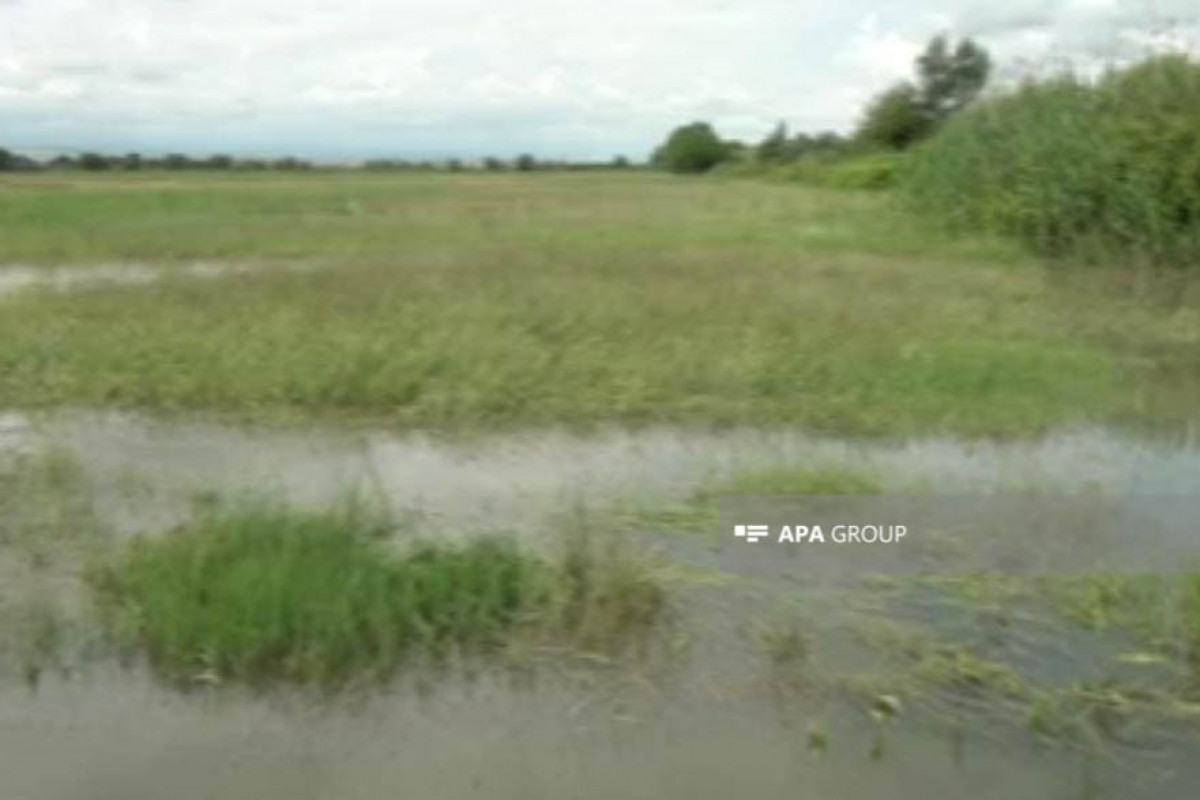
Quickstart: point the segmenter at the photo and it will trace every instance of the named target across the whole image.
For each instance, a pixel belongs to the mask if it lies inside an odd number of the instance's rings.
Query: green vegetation
[[[787,124],[782,121],[754,148],[737,141],[722,141],[710,124],[700,121],[676,128],[652,156],[650,164],[677,173],[717,172],[727,176],[772,176],[816,186],[870,189],[887,188],[895,183],[899,159],[891,157],[936,133],[950,119],[972,103],[985,86],[992,68],[989,54],[970,38],[953,45],[943,34],[933,38],[915,62],[917,81],[902,81],[876,96],[867,107],[852,136],[846,137],[834,132],[789,135]]]
[[[675,173],[702,173],[710,170],[729,156],[729,149],[708,123],[698,122],[681,126],[669,135],[666,141],[652,156],[652,163]]]
[[[573,538],[560,565],[522,552],[509,540],[494,536],[462,544],[428,541],[389,546],[390,525],[352,505],[335,512],[303,514],[272,506],[216,507],[168,536],[137,539],[120,558],[96,570],[92,577],[108,621],[121,637],[144,647],[154,665],[175,681],[233,679],[257,684],[276,679],[331,685],[357,676],[384,678],[411,656],[437,657],[452,652],[475,654],[496,651],[512,641],[516,631],[558,636],[572,645],[592,649],[619,647],[621,638],[652,626],[663,606],[662,594],[641,565]]]
[[[971,39],[960,40],[953,48],[946,36],[936,36],[916,60],[917,80],[916,84],[905,81],[897,84],[877,96],[867,108],[854,138],[858,144],[867,147],[903,150],[935,133],[951,118],[972,103],[985,86],[991,71],[991,61],[988,53]]]
[[[1010,246],[992,239],[943,236],[889,206],[888,197],[739,182],[685,182],[643,173],[596,175],[320,175],[163,178],[144,172],[134,180],[101,174],[63,184],[40,174],[13,179],[0,199],[7,261],[75,264],[220,260],[257,268],[206,281],[180,277],[149,285],[101,287],[0,297],[0,393],[8,407],[49,408],[70,405],[220,413],[256,421],[322,417],[445,429],[560,423],[798,424],[828,432],[898,435],[943,433],[1021,435],[1077,420],[1162,419],[1165,399],[1177,398],[1181,415],[1196,373],[1186,355],[1197,338],[1194,303],[1165,308],[1106,293],[1093,277],[1084,288],[1051,281]],[[311,270],[276,269],[297,262]]]
[[[1200,257],[1200,65],[1183,56],[1165,56],[1112,72],[1093,83],[1068,75],[1025,83],[1017,90],[993,97],[953,121],[918,153],[905,184],[913,203],[927,214],[959,229],[983,229],[1017,236],[1038,253],[1088,260],[1192,268]]]
[[[858,190],[880,190],[894,187],[899,181],[909,157],[905,154],[889,152],[876,152],[840,157],[809,157],[775,167],[763,167],[756,165],[744,170],[742,174],[759,176],[771,180],[824,188]],[[727,171],[737,175],[736,169]]]

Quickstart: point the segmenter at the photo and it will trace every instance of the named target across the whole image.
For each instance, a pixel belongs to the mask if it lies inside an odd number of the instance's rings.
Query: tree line
[[[59,170],[78,170],[95,172],[156,170],[175,171],[189,170],[228,171],[273,171],[296,172],[323,168],[310,161],[292,156],[271,159],[241,158],[219,154],[199,158],[177,153],[156,157],[133,153],[113,156],[89,151],[76,155],[58,155],[43,162],[0,148],[0,171]],[[378,158],[338,167],[368,171],[441,171],[458,172],[472,170],[495,172],[506,171],[530,172],[539,170],[576,171],[631,168],[635,165],[625,156],[616,156],[608,161],[575,161],[537,158],[530,154],[523,154],[511,159],[488,157],[477,160],[453,158],[438,160],[418,160]]]
[[[755,161],[767,164],[789,163],[810,156],[836,156],[867,152],[901,152],[934,134],[951,117],[966,108],[983,90],[991,73],[991,58],[985,49],[968,37],[954,43],[945,35],[938,35],[931,40],[915,61],[915,79],[897,82],[873,98],[864,110],[856,127],[848,136],[834,132],[789,134],[786,124],[781,122],[761,141],[754,145],[722,139],[710,123],[699,121],[676,127],[652,155],[651,164],[679,173],[704,173],[725,162]]]

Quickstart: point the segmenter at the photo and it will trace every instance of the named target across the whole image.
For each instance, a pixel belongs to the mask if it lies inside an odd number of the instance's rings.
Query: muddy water
[[[429,526],[521,529],[542,520],[549,509],[633,499],[672,498],[690,491],[699,482],[740,468],[777,464],[845,465],[875,472],[890,485],[929,487],[946,494],[1036,489],[1069,492],[1098,489],[1115,493],[1184,495],[1200,493],[1200,448],[1186,442],[1150,444],[1099,429],[1066,432],[1031,443],[963,443],[949,438],[892,443],[858,443],[810,436],[801,432],[746,429],[700,432],[663,428],[632,431],[616,429],[585,435],[556,430],[455,440],[379,431],[344,432],[248,430],[201,423],[160,422],[116,413],[73,413],[42,417],[0,412],[0,453],[60,449],[73,454],[100,485],[102,506],[120,529],[155,527],[186,512],[188,500],[200,491],[274,493],[296,504],[321,506],[355,491],[379,498],[396,508],[418,511]]]
[[[848,719],[825,728],[829,746],[821,756],[811,750],[803,713],[784,720],[767,696],[722,699],[710,694],[649,695],[629,690],[601,691],[544,683],[518,690],[486,679],[469,686],[445,681],[431,697],[402,689],[344,706],[227,696],[179,696],[124,674],[44,687],[40,696],[13,690],[0,693],[0,765],[6,799],[137,800],[220,798],[269,798],[307,799],[400,797],[445,798],[785,798],[880,798],[969,795],[980,798],[1122,796],[1085,794],[1087,787],[1120,776],[1112,765],[1081,761],[1064,770],[1058,753],[1005,752],[1008,746],[919,731],[887,734],[880,754],[868,755],[876,743],[866,721]]]
[[[716,593],[683,590],[681,623],[693,638],[690,656],[668,670],[654,664],[604,671],[553,668],[521,682],[499,674],[399,684],[382,692],[329,699],[288,693],[252,697],[224,687],[181,693],[106,660],[74,665],[68,674],[46,673],[34,689],[14,678],[0,680],[0,797],[4,800],[185,798],[607,798],[885,798],[908,797],[1043,798],[1192,798],[1200,784],[1200,744],[1193,729],[1160,722],[1081,743],[1042,743],[1024,727],[1019,710],[982,709],[956,695],[905,707],[894,720],[869,715],[870,701],[835,679],[857,670],[888,669],[856,636],[840,596],[810,597],[799,604],[813,656],[785,681],[753,641],[753,629],[778,600],[766,590],[737,584]],[[1186,443],[1148,444],[1099,430],[1066,432],[1034,443],[969,445],[950,440],[865,444],[815,438],[799,432],[615,430],[584,436],[558,431],[457,441],[382,432],[249,431],[201,423],[162,423],[120,414],[77,413],[48,416],[0,415],[0,455],[60,448],[84,466],[108,524],[125,531],[157,529],[183,516],[195,491],[273,492],[302,505],[320,506],[357,489],[423,515],[425,525],[450,531],[537,527],[554,510],[630,499],[680,497],[705,478],[771,462],[843,464],[875,470],[887,481],[980,492],[1036,486],[1150,494],[1194,494],[1200,481],[1200,451]],[[1005,637],[1005,646],[1062,682],[1105,677],[1104,670],[1080,671],[1108,651],[1093,638],[1068,639],[1056,630],[986,630],[966,616],[959,623],[967,640]]]
[[[13,690],[0,693],[0,765],[6,800],[142,800],[220,798],[286,798],[292,800],[383,797],[556,799],[561,798],[725,799],[974,797],[987,798],[1193,797],[1197,772],[1131,772],[1127,761],[1099,756],[1082,757],[982,735],[935,731],[915,725],[886,728],[829,707],[781,710],[769,695],[720,696],[715,692],[662,694],[545,682],[521,689],[486,679],[469,685],[445,681],[432,696],[402,689],[339,706],[288,698],[269,700],[232,696],[179,696],[127,675],[109,675],[44,688],[39,696]],[[820,724],[828,746],[818,753],[810,745],[812,724]]]

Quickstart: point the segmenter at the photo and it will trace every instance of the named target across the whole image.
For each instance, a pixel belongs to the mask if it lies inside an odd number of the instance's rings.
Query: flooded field
[[[670,596],[672,616],[653,647],[637,656],[608,659],[538,652],[492,661],[414,667],[388,682],[329,693],[279,687],[255,692],[216,680],[198,680],[185,690],[159,679],[139,656],[122,658],[87,621],[76,585],[80,560],[49,555],[42,564],[7,564],[4,599],[12,610],[25,587],[57,600],[63,619],[38,668],[6,670],[0,690],[0,768],[7,798],[31,798],[377,797],[400,788],[414,796],[526,798],[908,797],[970,794],[982,798],[1190,797],[1200,778],[1200,712],[1186,654],[1154,650],[1122,626],[1088,625],[1040,597],[1014,591],[1003,576],[935,576],[923,581],[859,578],[832,585],[733,573],[713,558],[710,540],[635,517],[632,525]],[[1080,429],[1019,443],[963,443],[950,438],[861,443],[783,430],[610,429],[588,434],[556,430],[452,438],[374,430],[250,429],[200,422],[169,422],[116,412],[0,415],[0,462],[13,465],[47,453],[67,465],[73,493],[89,499],[78,520],[93,519],[105,542],[165,530],[187,519],[198,497],[272,494],[297,507],[320,509],[353,491],[381,502],[428,536],[507,532],[534,542],[552,536],[568,514],[617,533],[611,508],[687,504],[698,488],[753,470],[803,465],[873,474],[890,491],[988,494],[1039,492],[1110,497],[1187,496],[1200,482],[1200,451],[1186,439],[1154,443],[1099,429]]]

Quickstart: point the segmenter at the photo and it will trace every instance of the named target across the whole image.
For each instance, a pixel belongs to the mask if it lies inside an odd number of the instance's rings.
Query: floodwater
[[[767,431],[749,428],[689,432],[667,427],[633,431],[616,428],[585,434],[556,430],[450,439],[422,434],[379,431],[252,430],[198,422],[163,422],[121,413],[75,412],[40,416],[0,412],[0,453],[57,449],[72,454],[99,485],[99,499],[115,526],[124,530],[153,528],[186,512],[189,499],[199,492],[271,494],[301,506],[324,506],[356,491],[424,517],[426,526],[516,531],[545,519],[548,510],[608,503],[620,499],[670,499],[685,495],[705,479],[722,477],[739,468],[775,465],[843,465],[876,473],[888,485],[928,487],[946,495],[1034,489],[1067,493],[1098,490],[1130,495],[1192,495],[1200,493],[1200,446],[1189,441],[1150,443],[1101,429],[1079,429],[1028,442],[966,443],[949,438],[886,443],[856,442],[812,436],[796,430]]]
[[[105,286],[142,286],[156,283],[169,278],[200,279],[213,279],[248,273],[266,266],[215,261],[193,261],[176,265],[129,262],[100,263],[79,267],[42,267],[18,264],[0,265],[0,299],[30,290],[76,291]],[[288,262],[284,264],[270,265],[270,268],[301,272],[314,268],[313,264],[301,262]]]
[[[244,271],[245,267],[216,262],[194,262],[174,268],[132,263],[122,263],[91,265],[85,268],[53,268],[12,265],[0,266],[0,298],[36,287],[60,291],[107,285],[143,285],[157,282],[170,273],[193,278],[217,278],[239,271]]]
[[[284,690],[255,695],[220,686],[181,692],[109,659],[67,665],[32,684],[0,677],[0,798],[7,800],[210,798],[578,798],[849,798],[1193,798],[1200,781],[1200,740],[1194,723],[1164,720],[1105,724],[1102,736],[1066,741],[1038,739],[1020,716],[1024,711],[971,690],[936,693],[881,717],[871,714],[872,690],[854,690],[851,672],[885,679],[892,662],[872,649],[855,628],[876,599],[845,594],[802,595],[740,579],[724,586],[679,588],[680,629],[691,638],[687,654],[605,668],[550,666],[518,675],[498,671],[413,677],[382,689],[325,698]],[[1200,484],[1200,451],[1190,442],[1151,443],[1103,430],[1066,431],[1034,442],[969,444],[950,439],[860,444],[788,431],[605,430],[584,435],[559,430],[453,439],[378,431],[247,430],[200,422],[160,422],[126,414],[79,412],[48,415],[0,414],[0,456],[62,450],[81,464],[107,525],[124,532],[159,530],[184,517],[196,492],[268,492],[303,506],[320,507],[356,490],[420,517],[423,529],[451,532],[531,529],[549,525],[555,511],[684,496],[702,481],[745,467],[778,463],[841,464],[873,470],[888,484],[921,485],[952,493],[984,493],[1050,487],[1065,493],[1099,491],[1143,496],[1196,494]],[[1101,663],[1125,644],[1046,625],[981,627],[976,617],[918,607],[912,598],[886,611],[896,618],[930,616],[948,632],[1009,655],[1023,672],[1062,685],[1107,679]],[[754,642],[756,626],[776,621],[784,597],[808,640],[811,653],[800,665],[773,663]],[[1143,665],[1126,677],[1149,680],[1155,667]]]

